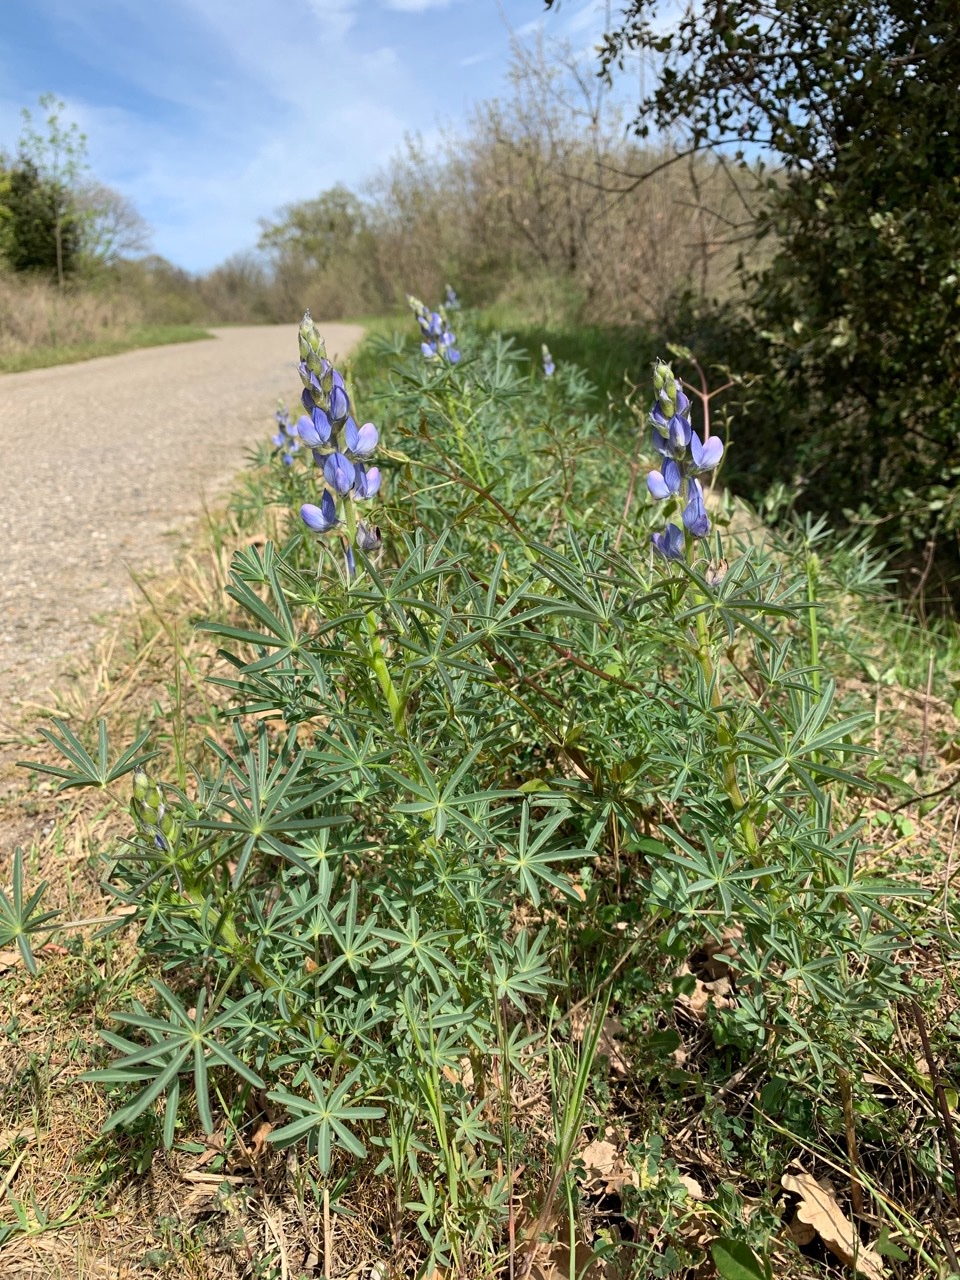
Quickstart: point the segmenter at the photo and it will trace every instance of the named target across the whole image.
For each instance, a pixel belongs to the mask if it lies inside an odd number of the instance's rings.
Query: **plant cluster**
[[[679,131],[681,154],[710,149],[743,158],[761,148],[780,169],[770,173],[768,199],[751,233],[776,239],[771,265],[749,280],[751,363],[740,368],[770,369],[786,388],[775,415],[765,403],[758,424],[766,440],[791,440],[780,479],[798,468],[810,485],[809,503],[832,517],[873,508],[891,542],[904,547],[939,540],[955,582],[960,553],[960,511],[956,499],[960,438],[958,410],[960,306],[960,165],[957,148],[960,47],[954,0],[938,0],[921,6],[890,0],[864,6],[851,0],[711,1],[696,10],[671,11],[658,0],[630,0],[605,38],[601,65],[609,76],[629,52],[654,55],[660,69],[638,100],[635,132]]]
[[[781,1142],[804,1106],[830,1140],[832,1157],[915,1258],[930,1260],[923,1230],[898,1212],[856,1140],[857,1045],[886,1036],[890,1005],[906,993],[902,961],[910,886],[863,870],[859,824],[845,817],[869,789],[894,785],[862,740],[868,715],[838,692],[818,592],[869,597],[880,581],[880,566],[855,545],[831,550],[823,528],[808,524],[772,541],[735,532],[723,502],[711,512],[697,478],[719,464],[722,445],[693,431],[688,397],[668,366],[658,364],[650,420],[660,466],[648,483],[656,498],[683,506],[682,525],[655,531],[655,508],[633,506],[630,480],[650,447],[645,430],[631,461],[590,408],[592,387],[572,364],[530,369],[522,351],[459,320],[463,359],[424,358],[403,339],[372,343],[366,372],[351,381],[331,366],[309,314],[299,328],[303,413],[294,430],[283,414],[269,486],[291,515],[287,538],[237,553],[228,586],[236,617],[204,626],[220,648],[221,725],[191,777],[157,778],[144,739],[114,755],[104,724],[94,753],[63,721],[44,732],[65,760],[42,767],[65,787],[97,787],[126,805],[120,780],[132,780],[131,826],[109,869],[108,886],[122,912],[108,930],[135,927],[148,984],[102,1031],[107,1060],[92,1076],[112,1096],[111,1132],[148,1124],[168,1148],[188,1126],[244,1125],[270,1110],[269,1144],[301,1151],[317,1195],[345,1212],[357,1179],[374,1169],[390,1189],[379,1230],[386,1260],[434,1271],[529,1274],[539,1251],[566,1231],[571,1259],[584,1227],[584,1145],[623,1110],[642,1117],[630,1151],[640,1189],[614,1229],[589,1234],[590,1258],[638,1276],[679,1274],[712,1247],[722,1276],[764,1276],[785,1246],[748,1219],[735,1188],[713,1188],[704,1240],[684,1243],[682,1196],[656,1120],[665,1107],[712,1108],[718,1143]],[[774,1129],[729,1120],[700,1075],[677,1069],[676,1001],[692,994],[701,955],[724,974],[726,989],[704,1029],[717,1055],[761,1076]],[[53,927],[17,863],[13,898],[0,897],[0,942],[30,947]],[[614,1099],[599,1067],[613,1011],[633,1044],[638,1069]],[[353,405],[371,398],[383,428],[355,425]],[[541,1086],[550,1101],[538,1128],[524,1112]],[[375,536],[356,503],[379,500]]]

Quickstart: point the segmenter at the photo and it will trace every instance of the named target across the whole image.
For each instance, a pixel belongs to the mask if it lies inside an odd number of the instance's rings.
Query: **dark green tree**
[[[764,154],[774,162],[769,203],[754,227],[757,235],[776,232],[777,248],[771,267],[751,283],[751,311],[759,345],[790,391],[792,441],[783,456],[800,463],[819,505],[834,514],[867,501],[885,517],[908,505],[919,534],[960,528],[960,237],[960,5],[954,0],[706,0],[677,12],[671,0],[630,0],[602,46],[602,70],[612,78],[634,51],[658,68],[638,106],[634,127],[644,137],[658,132],[682,139],[680,152],[715,149],[742,161]]]
[[[5,209],[5,257],[14,271],[38,271],[60,279],[73,270],[80,244],[80,228],[77,220],[63,211],[69,208],[67,194],[56,184],[44,181],[32,161],[21,155],[7,174],[2,197]]]

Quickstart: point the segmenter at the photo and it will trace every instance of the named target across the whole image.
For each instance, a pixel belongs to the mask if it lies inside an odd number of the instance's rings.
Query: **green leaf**
[[[711,1247],[711,1254],[721,1280],[767,1280],[767,1272],[752,1250],[743,1242],[727,1238],[715,1240]]]

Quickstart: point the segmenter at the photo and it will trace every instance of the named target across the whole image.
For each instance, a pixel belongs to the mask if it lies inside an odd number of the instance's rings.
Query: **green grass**
[[[84,361],[98,357],[114,355],[135,349],[207,339],[214,337],[207,329],[194,325],[147,325],[132,329],[125,337],[71,346],[46,346],[13,355],[0,356],[0,374],[20,372],[28,370]]]
[[[607,327],[557,323],[543,325],[532,321],[512,309],[496,305],[480,313],[481,326],[487,331],[499,330],[529,351],[531,360],[539,362],[541,345],[546,343],[556,361],[580,365],[597,388],[598,407],[606,404],[609,396],[621,402],[627,390],[626,378],[632,384],[640,383],[645,386],[656,357],[666,355],[664,340],[650,330],[629,326]]]

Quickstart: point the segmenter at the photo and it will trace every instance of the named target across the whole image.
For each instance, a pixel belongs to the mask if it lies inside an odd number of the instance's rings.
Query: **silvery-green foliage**
[[[325,1172],[374,1153],[412,1215],[437,1266],[462,1247],[492,1248],[507,1212],[507,1189],[495,1170],[509,1117],[489,1101],[507,1071],[529,1072],[543,1048],[543,1010],[561,992],[561,1009],[581,992],[556,957],[588,937],[602,939],[601,974],[638,935],[659,951],[665,989],[680,959],[710,938],[727,947],[737,1001],[716,1019],[715,1034],[800,1079],[843,1065],[859,1021],[900,991],[895,887],[858,871],[858,831],[837,821],[833,797],[873,786],[861,711],[844,706],[828,673],[810,667],[807,555],[817,545],[821,583],[847,593],[873,589],[877,568],[851,548],[839,557],[835,583],[822,530],[808,528],[773,544],[717,533],[690,562],[651,563],[652,513],[634,506],[617,545],[634,444],[594,412],[584,375],[561,363],[548,379],[503,337],[481,338],[460,317],[461,362],[452,365],[385,342],[350,394],[375,398],[382,443],[384,550],[370,556],[357,544],[355,573],[343,573],[334,531],[320,541],[291,518],[289,540],[238,553],[230,574],[234,621],[206,625],[229,669],[213,678],[223,697],[223,731],[189,789],[153,789],[111,871],[109,887],[138,929],[155,999],[127,1010],[102,1034],[115,1057],[95,1076],[111,1090],[117,1127],[164,1102],[163,1139],[172,1143],[185,1089],[206,1129],[214,1126],[215,1090],[264,1088],[286,1118],[270,1135],[277,1146],[304,1142]],[[314,478],[302,455],[273,469],[273,495],[298,508]],[[102,766],[83,763],[72,743],[63,785],[98,784],[109,772],[104,735]],[[399,714],[387,704],[378,657],[385,663]],[[726,573],[707,563],[723,536]],[[596,876],[611,860],[630,874]]]

